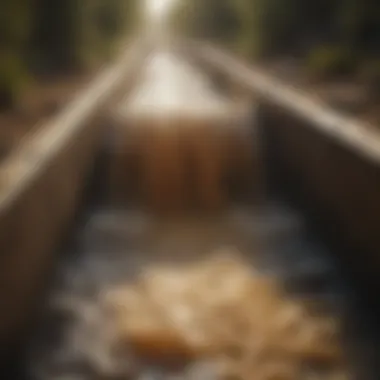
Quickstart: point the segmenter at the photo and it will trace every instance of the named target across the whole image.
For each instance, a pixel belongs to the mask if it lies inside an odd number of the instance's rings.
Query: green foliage
[[[18,47],[27,41],[32,23],[32,4],[33,6],[32,0],[2,0],[0,4],[0,46],[9,46],[12,44]]]
[[[0,4],[0,107],[11,106],[16,102],[18,96],[28,81],[29,77],[24,53],[26,48],[31,30],[33,14],[32,9],[33,4],[31,0],[3,0]]]
[[[326,78],[349,73],[352,73],[355,67],[355,60],[351,51],[341,46],[323,46],[315,48],[311,51],[307,58],[307,68],[309,72],[313,77],[322,78]]]
[[[231,0],[196,0],[186,1],[179,1],[178,6],[173,13],[173,23],[179,31],[195,38],[206,38],[215,41],[219,41],[230,42],[233,38],[239,26],[239,20]]]
[[[115,52],[115,44],[130,31],[130,26],[136,21],[139,0],[0,0],[0,103],[12,104],[27,83],[27,78],[34,72],[40,73],[86,67],[108,58]]]
[[[235,46],[239,52],[252,56],[271,56],[279,54],[294,54],[309,55],[309,50],[329,42],[348,50],[360,51],[372,49],[378,51],[380,39],[380,2],[376,0],[320,0],[316,1],[294,0],[224,0],[220,1],[182,0],[186,4],[182,6],[187,17],[182,17],[190,27],[190,35],[206,38],[219,36],[219,40],[229,42],[234,41]],[[333,60],[331,52],[327,53],[322,51],[314,54],[325,58],[310,58],[317,61],[316,65],[326,65],[318,61]],[[234,23],[233,27],[227,35],[223,34],[223,24],[229,29],[225,14],[226,11],[231,13]],[[334,60],[340,60],[337,56]],[[333,53],[338,56],[339,52]]]
[[[360,79],[369,86],[375,96],[380,96],[380,59],[378,58],[376,59],[370,59],[364,63],[360,69],[359,74]]]
[[[19,55],[9,52],[3,52],[0,56],[0,108],[6,108],[14,106],[17,102],[17,101],[25,87],[28,83],[30,79],[28,72],[22,60]]]

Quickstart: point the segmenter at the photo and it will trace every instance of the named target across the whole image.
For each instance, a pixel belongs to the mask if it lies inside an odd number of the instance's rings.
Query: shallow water
[[[101,293],[128,279],[133,279],[147,265],[157,263],[190,262],[220,251],[238,249],[252,264],[252,271],[266,271],[270,276],[274,274],[293,285],[294,290],[302,290],[311,299],[331,301],[331,297],[342,302],[344,298],[336,281],[333,266],[321,248],[308,238],[301,218],[278,205],[276,210],[273,206],[262,215],[236,209],[216,218],[197,217],[161,220],[133,211],[127,212],[100,210],[91,214],[80,235],[76,254],[63,265],[57,285],[50,297],[49,311],[43,324],[41,334],[37,334],[33,350],[31,371],[39,379],[73,378],[86,379],[95,374],[111,378],[120,372],[126,376],[130,370],[127,355],[119,355],[114,352],[115,337],[101,301]],[[297,249],[289,248],[298,245]]]

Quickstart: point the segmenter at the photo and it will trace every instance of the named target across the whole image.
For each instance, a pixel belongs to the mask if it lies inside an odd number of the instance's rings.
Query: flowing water
[[[216,252],[238,250],[251,265],[252,273],[259,272],[279,278],[291,297],[310,300],[316,304],[322,304],[339,317],[347,308],[348,292],[340,278],[326,246],[311,233],[303,216],[285,202],[272,199],[261,191],[258,166],[264,164],[248,153],[257,147],[252,119],[248,120],[245,106],[230,103],[227,98],[216,93],[207,78],[176,55],[168,52],[158,52],[148,63],[140,85],[116,106],[113,132],[116,137],[110,147],[111,166],[118,166],[110,186],[119,190],[117,200],[104,197],[90,206],[76,232],[74,242],[66,252],[54,287],[49,298],[48,310],[32,345],[29,370],[36,379],[121,379],[140,377],[158,378],[164,375],[156,371],[135,372],[135,364],[125,353],[115,349],[117,332],[101,301],[103,293],[123,281],[132,280],[148,265],[155,263],[174,263],[193,262]],[[232,192],[230,184],[237,180],[248,185],[245,192]],[[204,368],[195,377],[211,379],[214,375]],[[172,211],[172,202],[179,192],[183,195]],[[133,183],[124,178],[138,182],[134,193],[127,192]],[[128,163],[138,161],[133,177]],[[195,373],[176,373],[183,378],[193,378]],[[231,136],[238,136],[232,150]],[[216,139],[223,144],[212,145]],[[253,177],[253,184],[245,181]]]

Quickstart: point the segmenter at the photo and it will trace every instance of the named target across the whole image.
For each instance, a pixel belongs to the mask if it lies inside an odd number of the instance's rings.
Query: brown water
[[[290,254],[280,262],[278,252],[265,243],[264,234],[270,234],[270,243],[286,255],[286,247],[300,241],[301,228],[292,221],[292,216],[280,212],[267,216],[260,221],[256,213],[234,211],[218,217],[198,217],[164,220],[136,212],[120,213],[110,210],[93,212],[81,234],[77,252],[64,266],[56,288],[50,298],[50,312],[43,326],[43,334],[37,336],[37,343],[33,353],[32,368],[41,379],[51,379],[63,376],[87,379],[95,374],[110,378],[121,372],[127,377],[133,363],[127,353],[115,353],[117,338],[113,329],[114,320],[108,316],[102,301],[102,294],[127,280],[132,280],[148,265],[194,262],[221,251],[239,251],[251,264],[252,273],[269,271],[284,279],[293,276],[301,281],[307,278],[306,284],[314,278],[323,278],[326,289],[309,289],[309,296],[312,290],[316,296],[334,297],[335,284],[331,281],[331,266],[318,255],[312,253],[313,245],[304,246],[300,253],[303,260],[293,260],[298,265],[292,265]],[[314,296],[314,302],[319,303],[318,299]]]
[[[246,166],[246,158],[230,166],[231,161],[256,145],[254,141],[239,150],[239,145],[254,135],[246,122],[220,124],[233,131],[232,136],[246,136],[236,140],[235,153],[223,151],[224,160],[213,167],[209,165],[221,151],[211,149],[214,133],[205,149],[192,148],[190,156],[198,158],[200,165],[189,165],[198,173],[190,185],[186,181],[189,177],[183,153],[188,149],[178,149],[178,139],[168,137],[166,128],[182,133],[184,124],[172,120],[189,120],[187,127],[191,131],[191,126],[202,125],[201,133],[183,135],[182,141],[188,147],[203,141],[205,134],[222,114],[227,118],[226,109],[228,102],[212,92],[206,78],[174,56],[163,52],[151,61],[141,85],[134,94],[126,99],[119,110],[117,129],[118,154],[110,152],[118,167],[111,186],[119,190],[117,201],[93,205],[77,233],[75,242],[63,263],[55,286],[50,296],[46,316],[32,346],[30,358],[30,372],[38,379],[121,379],[147,377],[154,379],[175,377],[212,379],[217,375],[209,365],[187,368],[175,373],[163,372],[159,368],[141,367],[125,348],[120,349],[114,321],[108,313],[102,301],[103,293],[123,282],[135,279],[147,265],[193,262],[221,251],[238,251],[246,260],[253,275],[258,272],[276,277],[289,292],[288,297],[307,299],[314,305],[334,306],[329,312],[336,316],[343,310],[345,297],[331,260],[324,246],[310,234],[302,217],[282,202],[242,202],[240,197],[230,198],[229,182],[222,180],[220,173],[228,172],[227,168],[241,169],[244,177],[249,179],[252,166]],[[141,181],[137,193],[149,194],[132,205],[125,203],[128,185],[128,165],[124,166],[125,149],[133,147],[144,164],[137,167]],[[181,193],[179,184],[185,189],[198,188],[198,197],[193,195],[188,202],[180,202],[180,212],[174,214],[157,212],[167,208],[168,203]],[[126,137],[143,136],[143,143],[125,145]],[[221,192],[228,202],[219,203],[216,211],[214,201]],[[170,115],[170,123],[162,121],[163,110]],[[201,200],[196,208],[189,209],[196,199]],[[158,136],[155,144],[151,139],[153,131]],[[300,375],[299,379],[322,378],[326,377],[306,377]],[[217,181],[209,182],[216,172]],[[121,113],[129,122],[122,122]],[[151,130],[141,132],[144,126]],[[157,120],[149,124],[145,120]],[[165,129],[157,133],[160,126]]]

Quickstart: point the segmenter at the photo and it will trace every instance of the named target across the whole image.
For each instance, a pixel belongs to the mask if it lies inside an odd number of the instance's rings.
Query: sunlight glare
[[[148,9],[150,13],[154,16],[163,16],[169,9],[174,2],[176,0],[147,0],[148,2]]]

